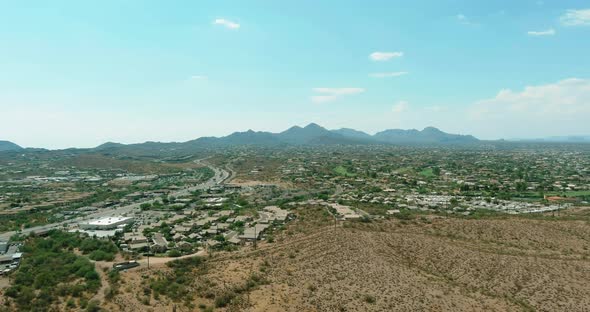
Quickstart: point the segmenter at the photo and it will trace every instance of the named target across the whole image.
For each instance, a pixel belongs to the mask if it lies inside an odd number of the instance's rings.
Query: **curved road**
[[[161,196],[157,198],[135,203],[124,206],[108,208],[89,214],[83,217],[74,218],[69,220],[51,224],[23,229],[20,233],[27,235],[33,232],[39,232],[67,226],[67,224],[78,223],[85,220],[96,219],[104,217],[125,215],[131,212],[140,210],[140,205],[144,203],[151,203],[157,200],[161,200]],[[224,169],[215,167],[208,163],[202,160],[195,160],[195,163],[201,163],[211,168],[214,172],[214,176],[208,180],[195,186],[189,187],[170,193],[170,196],[178,197],[188,195],[193,191],[207,189],[213,186],[221,184],[230,177],[230,173]],[[8,232],[0,233],[0,241],[8,241],[10,237],[17,233],[16,231],[10,231]]]

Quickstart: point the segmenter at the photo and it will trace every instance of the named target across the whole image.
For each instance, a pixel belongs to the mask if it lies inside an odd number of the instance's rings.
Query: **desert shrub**
[[[89,254],[89,258],[96,261],[110,261],[114,260],[115,256],[113,253],[102,251],[104,250],[95,250]]]
[[[171,273],[158,277],[150,281],[150,289],[154,292],[154,296],[164,295],[174,300],[184,300],[192,297],[192,292],[190,288],[193,284],[194,280],[191,276],[191,272],[196,269],[204,270],[204,261],[198,257],[192,257],[190,258],[180,259],[173,261],[167,263],[167,266],[173,269]]]
[[[376,302],[376,298],[374,296],[366,294],[363,298],[366,303],[373,304]]]
[[[171,257],[179,257],[183,254],[178,250],[174,249],[168,252],[168,256]]]
[[[401,211],[401,212],[393,214],[394,217],[400,220],[412,220],[416,217],[414,215],[406,211]]]
[[[89,312],[97,312],[101,311],[100,304],[97,300],[92,300],[90,301],[89,301],[86,307],[86,311]]]
[[[215,297],[215,306],[219,308],[225,307],[236,297],[236,293],[232,291],[225,291],[220,295]]]
[[[77,234],[52,231],[47,238],[32,236],[27,240],[23,249],[25,253],[19,269],[15,272],[13,285],[7,289],[6,296],[13,298],[19,310],[35,310],[44,311],[50,309],[51,305],[60,297],[66,296],[81,297],[86,293],[95,293],[100,287],[100,278],[93,265],[87,258],[74,254],[71,250],[89,238],[80,238]]]

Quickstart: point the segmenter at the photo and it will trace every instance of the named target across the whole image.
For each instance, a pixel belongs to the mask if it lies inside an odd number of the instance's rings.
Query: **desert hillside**
[[[205,258],[196,268],[179,272],[177,268],[158,265],[148,277],[144,269],[122,273],[117,295],[105,302],[107,308],[115,310],[132,307],[156,311],[169,311],[173,306],[178,311],[207,310],[252,311],[474,311],[582,311],[590,305],[590,274],[589,247],[590,227],[585,209],[571,211],[571,215],[558,217],[491,217],[480,219],[467,219],[424,216],[402,220],[394,219],[369,222],[356,222],[334,225],[318,208],[299,208],[299,220],[277,235],[275,242],[259,244],[257,250],[247,248],[231,253],[217,253]],[[154,285],[154,276],[166,276],[169,280],[189,278],[179,283],[167,284],[185,296],[176,297],[170,290],[158,291]]]

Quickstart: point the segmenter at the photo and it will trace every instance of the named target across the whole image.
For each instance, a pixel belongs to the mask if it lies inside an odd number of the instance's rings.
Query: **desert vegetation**
[[[25,256],[18,270],[14,273],[12,285],[4,291],[4,309],[24,311],[28,310],[45,311],[64,308],[86,308],[98,305],[89,301],[101,286],[101,279],[93,264],[90,260],[112,260],[117,252],[117,248],[111,241],[79,236],[78,234],[53,231],[46,237],[31,236],[24,243],[23,249]]]

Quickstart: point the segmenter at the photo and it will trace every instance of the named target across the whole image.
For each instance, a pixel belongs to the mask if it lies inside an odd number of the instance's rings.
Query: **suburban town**
[[[27,263],[27,245],[31,237],[46,238],[62,233],[82,237],[83,241],[97,240],[98,251],[88,250],[90,259],[99,267],[121,273],[121,278],[138,270],[154,270],[162,265],[194,257],[219,257],[280,244],[308,231],[300,228],[318,222],[337,228],[400,221],[404,223],[435,218],[479,219],[483,217],[522,216],[526,218],[559,218],[588,205],[590,198],[590,156],[584,144],[563,152],[556,152],[561,146],[530,147],[526,146],[496,150],[481,148],[371,146],[367,147],[340,146],[296,147],[288,148],[232,147],[203,156],[158,158],[158,162],[130,161],[103,152],[45,155],[41,153],[3,154],[1,166],[0,198],[2,235],[0,246],[3,286],[9,287],[11,276],[19,276],[22,263]],[[10,304],[12,288],[6,288],[5,304]],[[88,305],[92,297],[83,296],[79,304]],[[219,298],[210,307],[225,308]],[[245,304],[235,299],[235,304]]]
[[[272,1],[264,0],[167,1],[119,0],[89,1],[32,1],[1,1],[0,6],[0,312],[447,312],[590,312],[590,28],[590,0],[499,0],[489,1],[455,0]]]

